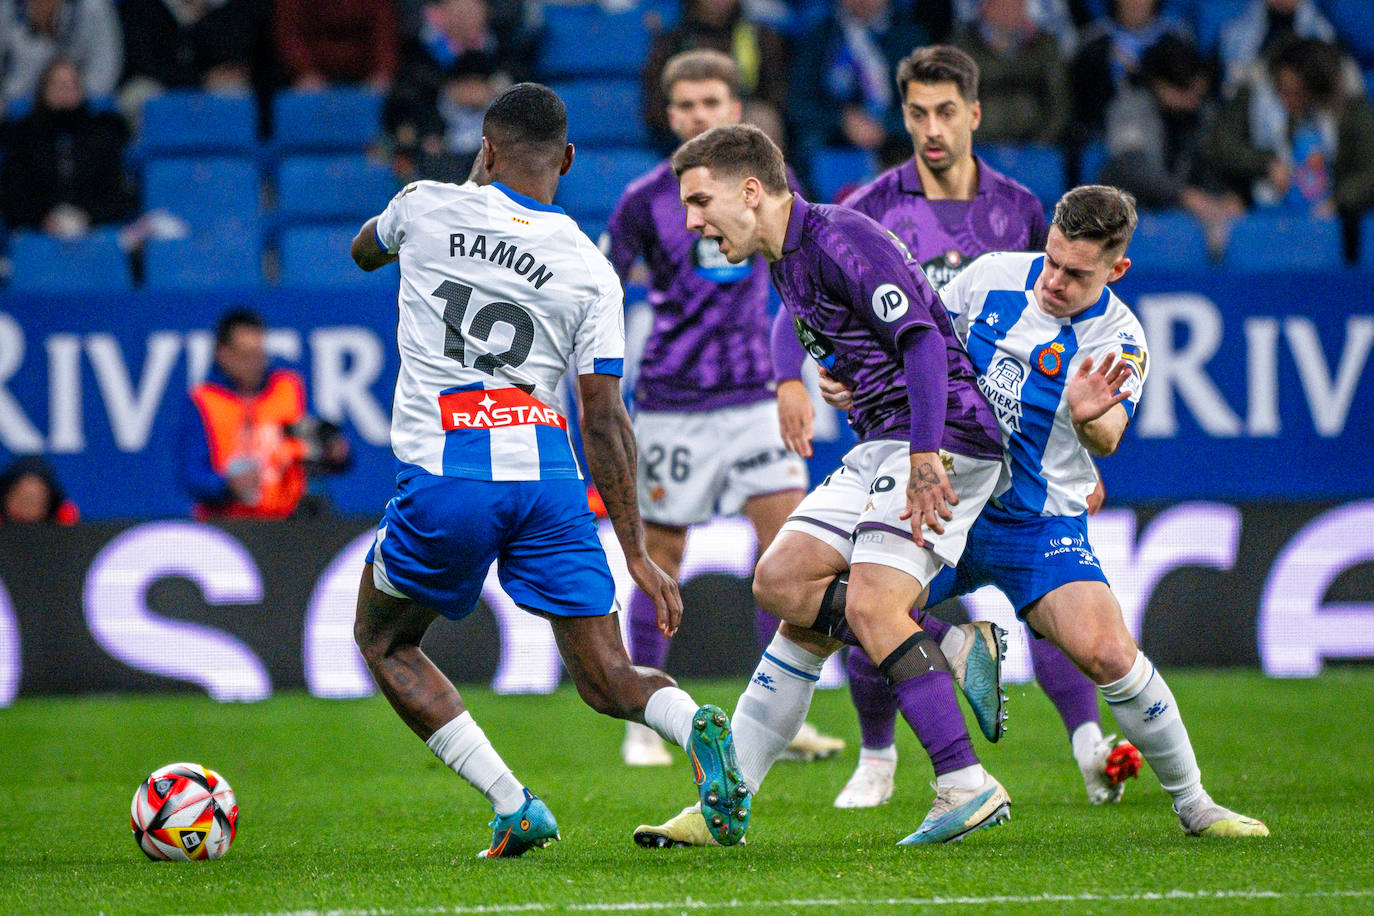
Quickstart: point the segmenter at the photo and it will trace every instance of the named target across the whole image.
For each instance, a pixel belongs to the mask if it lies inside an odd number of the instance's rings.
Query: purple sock
[[[945,634],[949,632],[953,625],[939,618],[933,616],[923,611],[913,612],[913,617],[921,628],[929,633],[938,644]]]
[[[1046,639],[1032,638],[1029,641],[1032,664],[1036,678],[1057,709],[1070,736],[1082,723],[1099,721],[1097,690],[1090,680],[1055,646]]]
[[[953,676],[947,671],[933,670],[893,685],[900,711],[930,756],[936,776],[978,763],[960,710],[955,699]]]
[[[664,667],[670,641],[658,630],[655,608],[648,596],[637,588],[633,592],[629,603],[628,620],[629,651],[632,661],[637,665],[660,669]]]
[[[875,750],[891,746],[895,741],[894,727],[897,708],[896,699],[890,686],[861,648],[856,647],[849,650],[846,664],[851,698],[858,714],[864,748]]]
[[[760,646],[762,650],[766,650],[770,644],[780,625],[780,620],[757,606],[755,610],[756,616],[756,628]]]

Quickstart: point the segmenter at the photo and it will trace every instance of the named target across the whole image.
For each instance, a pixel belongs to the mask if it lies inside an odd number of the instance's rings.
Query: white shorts
[[[872,563],[900,569],[927,586],[943,566],[955,567],[963,552],[969,530],[998,485],[1004,470],[1003,461],[973,458],[940,450],[946,472],[959,501],[952,509],[954,519],[944,522],[945,534],[925,533],[926,548],[917,547],[912,537],[910,521],[899,518],[906,506],[906,487],[910,469],[908,443],[896,440],[880,440],[859,444],[847,453],[841,466],[804,499],[781,529],[805,533],[835,547],[851,564]]]
[[[668,412],[640,411],[634,423],[638,450],[638,495],[641,514],[646,521],[669,526],[686,526],[706,522],[715,514],[736,515],[751,497],[789,490],[806,490],[809,481],[804,460],[783,447],[775,401],[770,399],[746,405],[699,412]]]

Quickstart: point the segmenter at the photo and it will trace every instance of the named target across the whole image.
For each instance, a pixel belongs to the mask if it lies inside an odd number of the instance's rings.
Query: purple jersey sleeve
[[[773,377],[775,382],[800,378],[806,354],[796,334],[793,321],[786,307],[779,308],[772,325],[770,340],[770,348],[773,365]]]
[[[642,256],[646,249],[640,235],[646,222],[645,216],[637,212],[643,209],[643,197],[627,193],[621,197],[609,219],[607,229],[610,239],[610,249],[606,254],[622,283],[627,282],[630,270],[637,259]]]

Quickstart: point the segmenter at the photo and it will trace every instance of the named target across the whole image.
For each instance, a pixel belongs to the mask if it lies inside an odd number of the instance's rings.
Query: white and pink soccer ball
[[[131,823],[134,839],[144,853],[151,859],[161,861],[213,860],[225,855],[234,839],[239,811],[234,793],[227,781],[215,771],[196,764],[182,762],[159,768],[140,785],[132,800]]]

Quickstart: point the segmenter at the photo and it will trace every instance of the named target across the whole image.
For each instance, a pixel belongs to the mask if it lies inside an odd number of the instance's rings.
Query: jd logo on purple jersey
[[[909,301],[906,295],[897,285],[890,283],[884,283],[876,288],[871,297],[871,305],[874,312],[884,323],[891,323],[897,321],[907,313],[909,306]]]

